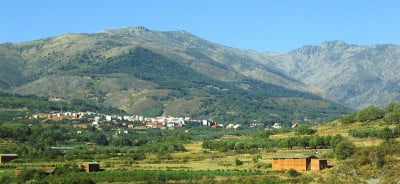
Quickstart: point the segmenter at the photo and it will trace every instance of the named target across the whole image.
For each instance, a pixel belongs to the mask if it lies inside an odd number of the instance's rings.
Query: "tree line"
[[[333,136],[329,135],[325,136],[320,136],[316,135],[310,136],[295,137],[276,139],[262,139],[258,138],[246,139],[238,139],[216,140],[207,140],[203,142],[202,147],[204,149],[217,150],[221,152],[234,151],[247,151],[251,150],[279,148],[289,149],[293,149],[294,147],[314,149],[321,148],[332,148],[336,156],[340,159],[345,159],[350,156],[354,153],[355,148],[354,144],[349,141],[345,138],[339,134]]]

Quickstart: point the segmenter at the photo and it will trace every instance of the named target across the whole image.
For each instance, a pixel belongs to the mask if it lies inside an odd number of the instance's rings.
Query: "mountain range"
[[[314,86],[322,89],[334,99],[339,102],[353,108],[360,108],[371,105],[382,106],[394,101],[400,101],[400,75],[398,71],[400,68],[400,46],[391,44],[376,45],[370,46],[360,46],[352,44],[348,44],[342,41],[328,41],[316,46],[307,46],[285,53],[263,53],[266,59],[264,63],[310,86]]]
[[[232,48],[208,41],[185,31],[153,31],[143,27],[129,27],[118,29],[107,30],[97,33],[67,34],[28,42],[0,44],[0,89],[5,92],[67,100],[78,99],[101,106],[118,108],[130,113],[141,114],[147,116],[190,116],[196,118],[211,118],[224,122],[240,122],[247,123],[258,121],[266,123],[300,121],[322,122],[337,117],[353,108],[358,108],[370,104],[381,105],[391,101],[399,100],[399,82],[396,71],[400,54],[398,45],[361,46],[351,45],[340,41],[326,42],[318,46],[308,46],[285,53],[261,52]]]

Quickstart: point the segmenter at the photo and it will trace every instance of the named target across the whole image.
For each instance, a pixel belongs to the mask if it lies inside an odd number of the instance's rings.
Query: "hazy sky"
[[[133,26],[144,26],[153,30],[185,30],[211,41],[238,48],[251,49],[259,51],[287,51],[308,44],[316,44],[328,40],[343,40],[347,42],[363,45],[381,43],[400,44],[400,1],[376,0],[278,0],[274,1],[262,0],[257,1],[245,0],[142,0],[111,0],[107,1],[97,0],[24,0],[0,0],[0,42],[13,42],[26,41],[63,34],[69,32],[79,33],[84,32],[96,32],[106,29]]]

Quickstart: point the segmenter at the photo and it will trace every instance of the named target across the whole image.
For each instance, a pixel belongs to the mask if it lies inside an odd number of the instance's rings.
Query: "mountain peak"
[[[328,41],[322,42],[321,46],[324,47],[330,47],[328,48],[335,47],[341,47],[350,45],[345,42],[341,40],[331,40],[333,41]]]
[[[136,34],[148,32],[153,32],[153,31],[143,26],[133,26],[131,27],[125,27],[114,29],[108,29],[100,32],[104,33],[119,34]]]

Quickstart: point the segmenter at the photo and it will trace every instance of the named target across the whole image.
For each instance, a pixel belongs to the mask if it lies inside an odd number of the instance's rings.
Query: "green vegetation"
[[[242,161],[238,159],[235,160],[235,165],[238,166],[239,166],[243,165],[243,161]]]
[[[390,124],[400,124],[400,109],[397,109],[387,113],[383,119],[384,122]]]
[[[371,106],[365,108],[355,113],[347,114],[349,115],[344,115],[339,121],[345,124],[350,124],[356,122],[367,122],[382,119],[384,123],[391,124],[399,124],[400,122],[400,103],[391,103],[382,109],[377,107]]]
[[[294,169],[290,169],[289,172],[288,170],[289,176],[294,177],[301,175],[301,173],[300,173]]]
[[[352,113],[347,115],[341,116],[343,117],[339,119],[339,121],[345,124],[350,124],[356,122],[356,117],[357,113]]]
[[[316,132],[313,128],[312,130],[309,126],[303,125],[299,125],[301,126],[297,127],[295,131],[296,135],[311,135],[315,133]]]
[[[316,149],[317,148],[330,147],[335,148],[344,138],[340,135],[330,136],[332,135],[324,136],[320,136],[317,135],[313,136],[309,136],[295,137],[276,139],[235,139],[213,140],[207,140],[203,141],[202,147],[205,149],[217,150],[223,152],[231,151],[232,150],[244,152],[242,151],[248,151],[262,149],[285,148],[292,149],[296,146],[302,148],[312,148]]]
[[[354,151],[354,155],[336,166],[331,170],[329,174],[319,181],[324,183],[329,182],[349,183],[365,181],[369,178],[379,178],[379,181],[383,183],[391,183],[398,180],[398,174],[394,168],[398,168],[398,162],[396,157],[400,156],[400,145],[398,141],[392,140],[385,141],[378,145],[377,146],[359,147]],[[353,175],[357,172],[357,176]],[[339,173],[341,177],[337,177]]]
[[[381,118],[385,115],[383,110],[380,109],[380,108],[372,106],[368,107],[367,107],[359,111],[356,116],[356,120],[360,122],[371,121],[376,120]]]
[[[33,172],[29,170],[23,170],[21,175],[15,176],[8,174],[1,175],[0,180],[9,183],[39,182],[44,183],[72,183],[142,182],[151,181],[162,183],[175,182],[209,182],[224,183],[228,182],[271,183],[296,183],[316,181],[324,183],[330,179],[330,174],[335,173],[337,168],[342,168],[344,175],[351,174],[340,164],[349,163],[349,168],[366,167],[372,170],[379,168],[389,172],[387,167],[392,167],[399,150],[399,145],[395,139],[400,133],[395,123],[383,121],[390,113],[396,112],[396,109],[386,107],[383,115],[380,119],[342,124],[352,128],[352,124],[362,123],[372,128],[353,128],[349,130],[348,134],[321,134],[319,126],[314,127],[303,125],[293,129],[287,128],[272,130],[266,130],[262,127],[251,128],[246,126],[242,129],[234,130],[189,125],[185,127],[177,127],[173,130],[150,129],[144,130],[129,130],[128,134],[118,132],[123,122],[107,123],[101,124],[101,129],[92,127],[84,128],[72,128],[74,123],[89,123],[88,119],[54,121],[39,119],[29,120],[21,119],[11,120],[0,124],[0,153],[17,153],[20,157],[10,163],[0,166],[0,170],[9,172],[18,167],[54,166],[58,168],[54,174],[49,176]],[[323,174],[325,179],[312,178],[307,172],[290,171],[284,172],[271,170],[271,157],[289,154],[303,155],[316,153],[323,158],[327,158],[336,165]],[[82,161],[96,161],[101,163],[105,171],[94,173],[84,173],[76,164]],[[365,147],[352,143],[360,138],[366,139],[380,137],[384,142],[376,145]],[[63,151],[50,148],[54,146],[69,146],[72,150]],[[19,96],[19,99],[30,99],[38,97]],[[49,103],[69,105],[65,102],[49,102]],[[392,127],[376,128],[377,125]]]
[[[367,137],[374,138],[388,139],[400,137],[400,128],[398,127],[392,129],[387,127],[382,129],[372,128],[353,129],[350,129],[349,131],[349,135],[359,138],[369,138]]]
[[[123,111],[114,108],[104,107],[100,107],[93,105],[81,100],[73,100],[67,103],[62,101],[54,102],[42,97],[38,97],[30,95],[26,96],[22,95],[5,93],[0,92],[0,122],[9,121],[20,119],[24,119],[28,115],[36,113],[40,113],[65,110],[76,111],[94,111],[112,113],[123,113]]]
[[[358,138],[378,138],[386,140],[394,138],[400,137],[400,103],[390,103],[386,107],[382,109],[375,107],[368,107],[361,110],[359,112],[348,115],[340,119],[341,122],[345,124],[350,124],[357,121],[364,122],[377,121],[381,125],[396,125],[396,128],[388,128],[390,127],[380,128],[373,127],[355,128],[351,129],[347,132],[352,136]]]
[[[110,171],[87,173],[63,170],[63,173],[56,173],[50,176],[42,175],[34,175],[34,173],[24,172],[16,178],[5,177],[1,177],[0,181],[20,182],[35,181],[35,182],[65,184],[70,183],[85,184],[106,182],[104,183],[129,182],[140,182],[163,183],[170,181],[192,182],[205,181],[213,181],[215,177],[220,176],[226,177],[245,176],[258,176],[264,174],[256,171],[207,171],[175,170],[168,170],[164,171],[158,170],[143,170],[121,171]],[[271,177],[260,179],[261,181],[268,181],[281,184],[282,180]],[[67,175],[70,177],[65,177]]]
[[[343,140],[338,143],[337,144],[333,149],[334,152],[337,158],[343,160],[353,155],[355,151],[355,145],[351,142],[347,140]]]

